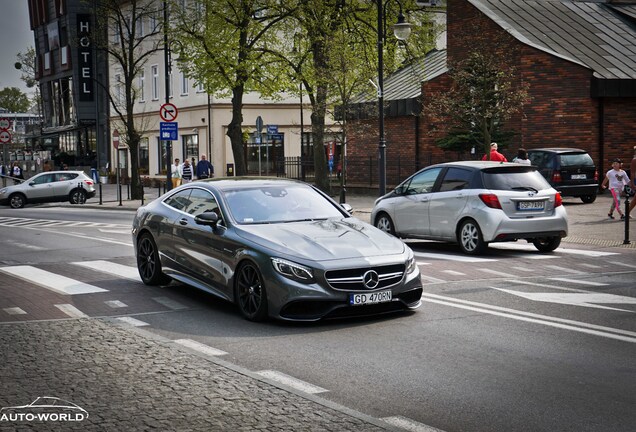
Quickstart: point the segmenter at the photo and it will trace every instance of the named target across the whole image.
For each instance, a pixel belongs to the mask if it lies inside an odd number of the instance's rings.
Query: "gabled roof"
[[[395,101],[419,98],[421,95],[421,88],[422,82],[430,80],[446,72],[447,71],[446,58],[446,50],[432,50],[423,58],[409,65],[403,67],[388,77],[384,81],[384,101]],[[373,102],[377,102],[377,96],[375,92],[367,92],[352,99],[352,104]]]
[[[551,54],[581,65],[592,70],[595,78],[602,80],[636,80],[636,21],[636,5],[624,4],[612,4],[596,1],[548,0],[468,0],[475,7],[521,42]]]

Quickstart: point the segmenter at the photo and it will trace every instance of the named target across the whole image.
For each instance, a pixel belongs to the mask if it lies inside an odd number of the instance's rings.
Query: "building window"
[[[121,70],[119,70],[115,73],[114,78],[115,96],[114,98],[116,103],[120,105],[123,103],[123,85],[121,75]]]
[[[139,143],[139,174],[145,174],[145,175],[149,174],[149,137],[142,137]]]
[[[139,87],[138,92],[139,90],[139,101],[141,102],[145,102],[145,70],[141,68],[139,75],[139,84],[138,82]]]
[[[189,91],[189,80],[185,73],[181,72],[181,95],[183,96],[187,96]]]
[[[157,100],[159,99],[158,92],[159,79],[158,66],[154,64],[151,68],[152,76],[152,100]]]
[[[197,82],[197,90],[196,88],[197,93],[201,93],[205,91],[204,84],[199,82],[198,84]]]
[[[184,156],[184,160],[193,158],[198,162],[199,155],[198,133],[191,135],[182,135],[183,151]]]
[[[158,174],[166,174],[166,169],[167,145],[167,141],[164,141],[157,137],[157,147],[158,151],[157,152],[159,158],[157,162]]]
[[[138,38],[143,38],[145,35],[145,26],[144,28],[145,22],[145,18],[142,14],[142,16],[139,16],[136,22],[136,34]]]

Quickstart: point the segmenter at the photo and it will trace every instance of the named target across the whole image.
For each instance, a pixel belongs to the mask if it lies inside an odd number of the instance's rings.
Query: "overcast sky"
[[[11,87],[17,87],[25,93],[31,93],[32,89],[28,89],[24,83],[20,78],[21,72],[15,69],[16,57],[19,52],[25,52],[29,47],[34,46],[34,37],[30,27],[28,15],[28,0],[0,0],[0,88]]]

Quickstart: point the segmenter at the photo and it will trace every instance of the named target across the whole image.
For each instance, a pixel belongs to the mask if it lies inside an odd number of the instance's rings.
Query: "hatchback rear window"
[[[586,166],[593,167],[594,163],[592,159],[589,154],[585,153],[579,153],[575,154],[560,154],[561,164],[562,167],[577,166]]]
[[[533,190],[537,191],[550,188],[551,187],[544,178],[538,171],[533,170],[529,171],[483,171],[483,182],[486,189],[496,190],[515,191]]]

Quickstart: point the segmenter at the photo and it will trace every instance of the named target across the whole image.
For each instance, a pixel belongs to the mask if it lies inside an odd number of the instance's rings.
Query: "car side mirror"
[[[341,203],[343,204],[340,204],[343,209],[349,214],[353,214],[353,209],[351,205],[346,203]]]
[[[215,212],[211,211],[209,212],[205,212],[199,215],[194,218],[195,223],[206,226],[210,226],[216,228],[219,220],[219,216]]]
[[[27,184],[29,184],[29,186],[34,186],[37,184],[35,182],[31,182]]]

